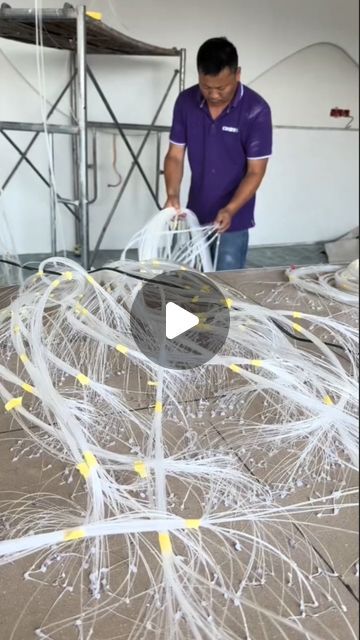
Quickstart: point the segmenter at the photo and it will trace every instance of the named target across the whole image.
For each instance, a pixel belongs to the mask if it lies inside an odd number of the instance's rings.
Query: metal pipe
[[[161,173],[162,173],[160,168],[161,154],[161,133],[157,132],[156,135],[156,168],[155,187],[155,191],[157,199],[159,200],[160,184],[160,177]]]
[[[97,134],[96,130],[92,130],[92,164],[88,166],[93,169],[93,197],[89,200],[89,204],[93,204],[97,200],[98,194],[98,181],[97,158]]]
[[[37,11],[35,8],[23,9],[4,8],[0,7],[0,17],[10,21],[11,20],[20,20],[23,22],[33,21]],[[58,9],[41,9],[41,17],[53,21],[67,19],[72,20],[76,19],[77,15],[75,10],[71,7]]]
[[[50,221],[51,229],[50,227],[51,237],[51,252],[54,257],[56,255],[57,247],[57,221],[56,208],[57,210],[56,194],[53,181],[53,177],[55,174],[55,166],[54,143],[54,134],[49,134],[50,151],[51,159],[51,163],[49,166],[49,179],[50,185],[49,189],[50,199]]]
[[[161,125],[141,124],[123,123],[119,123],[116,125],[112,122],[104,122],[88,121],[88,127],[99,130],[112,130],[110,131],[118,130],[119,126],[123,131],[150,131],[154,133],[158,132],[163,133],[169,132],[172,128],[169,126]]]
[[[273,129],[297,130],[303,130],[326,131],[342,131],[346,132],[346,131],[350,132],[351,131],[356,132],[354,131],[359,131],[359,128],[345,127],[318,126],[296,125],[273,125]]]
[[[74,134],[71,138],[72,170],[73,181],[73,198],[76,203],[77,212],[79,216],[79,190],[78,173],[77,168],[79,163],[78,156],[78,136]],[[78,121],[77,108],[77,86],[76,82],[71,82],[70,87],[70,100],[71,118],[72,124],[77,125]],[[81,236],[80,221],[79,217],[74,219],[75,233],[75,240],[74,251],[75,255],[81,255]],[[70,75],[77,73],[76,60],[76,52],[70,52]]]
[[[45,125],[40,123],[29,123],[6,121],[0,121],[0,130],[27,131],[36,131],[40,133],[45,132]],[[46,124],[46,130],[48,133],[71,134],[69,135],[78,134],[78,126],[64,125]]]
[[[40,134],[39,130],[32,138],[27,146],[23,152],[21,152],[21,156],[8,176],[2,186],[2,189],[4,189],[10,181],[18,168]],[[67,91],[71,86],[75,76],[73,74],[58,97],[51,107],[46,117],[47,120],[52,114],[60,102]],[[49,125],[47,125],[47,130],[49,130]],[[0,125],[1,128],[1,122]]]
[[[82,5],[77,8],[77,67],[78,71],[77,76],[77,111],[79,126],[79,156],[78,171],[79,193],[79,215],[81,223],[81,236],[82,264],[86,271],[89,267],[89,245],[88,192],[87,169],[87,90],[86,55],[86,8]]]
[[[107,230],[127,185],[136,166],[140,167],[138,160],[147,141],[151,133],[151,129],[149,129],[144,137],[142,142],[136,155],[133,156],[134,158],[126,177],[122,184],[111,210],[106,220],[100,233],[93,252],[91,265],[93,265],[95,259],[104,236]],[[170,82],[157,110],[153,118],[151,125],[152,127],[154,125],[160,113],[178,73],[176,69]],[[156,196],[153,194],[156,203],[159,209],[161,209]],[[144,178],[144,173],[141,167],[141,173]],[[145,181],[147,185],[148,183],[147,177],[145,176],[146,180]],[[153,192],[151,186],[150,187],[151,194]],[[133,155],[132,148],[131,150]]]
[[[123,131],[150,131],[154,133],[159,132],[169,132],[171,127],[163,125],[157,125],[122,123],[88,121],[88,128],[103,130],[119,130],[119,128]],[[359,132],[359,127],[342,127],[320,126],[298,125],[278,125],[274,124],[272,129],[299,130],[332,131],[355,132]],[[0,130],[36,131],[40,133],[44,132],[44,125],[39,123],[22,123],[14,121],[0,121]],[[47,124],[46,126],[48,133],[54,133],[74,135],[78,134],[78,126]]]
[[[32,162],[26,157],[24,157],[24,161],[29,165],[38,176],[46,185],[48,187],[50,187],[50,183],[42,174]],[[7,140],[16,150],[20,155],[22,151],[6,132],[0,129],[0,132]],[[56,194],[58,201],[63,203],[70,213],[75,216],[77,215],[66,202],[62,202],[62,197],[58,194]]]
[[[217,234],[217,236],[215,240],[214,241],[215,245],[214,250],[214,256],[213,263],[214,271],[217,271],[218,262],[220,246],[221,239],[221,235],[219,234]]]
[[[187,49],[183,48],[180,51],[180,66],[179,87],[179,91],[182,92],[185,88],[185,84],[186,64],[186,50]]]

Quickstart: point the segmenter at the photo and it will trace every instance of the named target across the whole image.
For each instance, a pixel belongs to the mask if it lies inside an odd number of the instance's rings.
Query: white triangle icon
[[[196,315],[189,312],[174,303],[170,302],[166,304],[166,338],[173,339],[199,324],[199,319]]]

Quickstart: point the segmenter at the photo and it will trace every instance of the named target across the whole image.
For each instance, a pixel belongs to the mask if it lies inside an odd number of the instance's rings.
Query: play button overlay
[[[209,279],[200,273],[184,270],[178,270],[160,274],[142,284],[134,300],[131,310],[130,319],[131,333],[138,348],[144,356],[154,363],[168,369],[185,370],[201,366],[213,358],[222,348],[227,338],[230,324],[229,301],[225,299],[219,288]]]
[[[180,307],[176,303],[170,302],[166,304],[166,338],[173,339],[179,336],[199,324],[200,320],[198,316]]]

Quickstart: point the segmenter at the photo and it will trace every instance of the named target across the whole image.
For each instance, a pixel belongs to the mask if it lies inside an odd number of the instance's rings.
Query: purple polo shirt
[[[205,224],[213,222],[219,210],[228,204],[246,173],[248,159],[270,158],[272,151],[272,128],[270,107],[261,96],[246,86],[239,84],[235,95],[231,103],[216,120],[212,119],[206,102],[201,93],[198,84],[186,90],[179,95],[175,104],[170,140],[174,144],[186,146],[191,170],[191,183],[187,207],[196,214],[201,224]],[[247,229],[255,225],[254,216],[255,196],[234,215],[230,231],[237,231]]]

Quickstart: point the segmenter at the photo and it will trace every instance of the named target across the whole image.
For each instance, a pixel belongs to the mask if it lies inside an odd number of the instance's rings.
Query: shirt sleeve
[[[173,114],[173,118],[171,130],[170,135],[170,142],[176,145],[186,146],[187,142],[187,130],[185,117],[184,113],[182,95],[180,94],[177,99],[174,106]]]
[[[251,117],[245,143],[245,148],[247,159],[251,160],[267,158],[272,155],[272,124],[271,111],[268,103],[263,103],[255,116]]]

